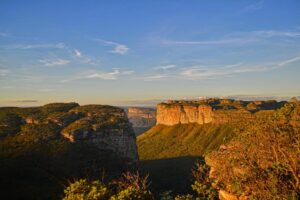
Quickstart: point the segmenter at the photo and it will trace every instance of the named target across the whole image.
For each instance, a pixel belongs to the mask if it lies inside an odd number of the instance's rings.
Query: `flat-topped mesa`
[[[183,124],[194,123],[203,124],[212,122],[213,118],[213,114],[212,107],[204,105],[180,105],[166,104],[162,103],[157,105],[157,124],[172,125],[179,124]]]
[[[155,114],[155,109],[151,108],[145,108],[133,107],[129,107],[128,110],[128,115],[129,119],[131,117],[142,117],[147,119],[151,118],[155,118],[156,112]]]
[[[183,124],[194,123],[201,124],[212,123],[216,124],[231,123],[243,123],[250,120],[253,120],[255,117],[254,113],[258,111],[265,110],[273,110],[282,106],[285,102],[267,101],[237,101],[230,99],[220,99],[212,98],[214,99],[209,99],[197,101],[170,101],[163,103],[157,105],[157,124],[167,125],[170,126],[178,124]]]
[[[128,110],[128,116],[129,120],[132,124],[134,128],[139,127],[152,127],[156,122],[156,112],[154,108],[150,108],[134,107],[129,107]]]

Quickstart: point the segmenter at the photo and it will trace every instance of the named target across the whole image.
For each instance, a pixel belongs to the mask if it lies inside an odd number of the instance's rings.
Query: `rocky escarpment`
[[[240,123],[244,121],[249,121],[254,119],[253,113],[263,110],[270,110],[281,107],[283,104],[283,102],[269,101],[270,102],[262,101],[256,101],[252,102],[244,101],[236,101],[229,99],[207,99],[209,100],[195,101],[171,101],[163,103],[157,105],[157,124],[161,124],[171,126],[177,124],[186,124],[190,123],[205,124],[209,123],[218,124],[229,123],[227,122],[236,123]]]
[[[284,109],[286,102],[266,101],[240,101],[228,99],[209,99],[201,101],[171,101],[159,104],[157,107],[157,125],[141,135],[137,136],[139,155],[142,162],[149,171],[150,177],[153,176],[153,185],[157,184],[165,190],[179,191],[183,193],[190,188],[190,184],[187,184],[190,179],[189,175],[192,164],[186,168],[187,164],[182,158],[193,159],[204,155],[208,165],[212,167],[211,178],[217,179],[222,184],[217,186],[217,190],[219,191],[220,199],[241,199],[248,195],[241,190],[240,184],[251,179],[254,181],[246,184],[245,190],[251,184],[254,192],[258,187],[264,189],[266,185],[270,185],[271,182],[264,185],[256,186],[255,180],[257,169],[252,170],[249,174],[245,165],[251,158],[256,158],[260,155],[259,159],[250,164],[255,167],[267,160],[273,152],[271,143],[266,142],[262,145],[262,141],[267,140],[277,142],[282,139],[280,135],[269,137],[265,134],[271,130],[273,119],[271,116],[286,116],[290,124],[296,127],[298,117],[286,115],[289,111],[281,113],[277,112],[278,108]],[[161,173],[161,168],[154,168],[152,163],[147,161],[165,161],[169,159],[174,159],[164,171],[165,173]],[[255,134],[251,141],[249,136],[260,127],[267,129],[262,131],[259,138]],[[233,145],[226,145],[236,138],[241,138],[242,135],[245,141],[234,142]],[[289,131],[288,127],[274,127],[279,133],[283,131]],[[268,119],[270,124],[265,124],[260,118]],[[261,173],[259,179],[266,179],[265,174]],[[172,183],[179,183],[180,187],[176,185],[172,188]],[[290,148],[287,142],[281,145]],[[162,162],[164,164],[155,164],[158,166],[167,166]],[[243,162],[238,161],[236,156],[243,160]],[[238,179],[232,178],[236,173]],[[256,198],[259,199],[273,199],[271,198]],[[210,153],[215,151],[219,152],[212,154]],[[180,177],[184,173],[188,175]],[[274,144],[274,148],[279,147]],[[246,128],[252,126],[252,129]],[[300,159],[294,159],[294,162]],[[206,156],[210,154],[210,158]],[[285,124],[285,121],[280,122]]]
[[[213,116],[212,107],[204,105],[187,105],[167,104],[163,103],[157,105],[157,124],[171,125],[180,124],[196,123],[200,124],[209,123],[213,121]]]
[[[138,163],[138,158],[136,144],[136,139],[132,127],[127,118],[126,113],[122,109],[110,106],[92,105],[85,106],[77,107],[69,111],[71,119],[73,115],[82,116],[77,120],[63,128],[61,132],[63,136],[70,140],[72,142],[83,142],[89,144],[93,144],[102,151],[108,149],[127,159],[132,163]]]
[[[131,122],[135,132],[138,135],[146,131],[152,127],[156,124],[156,110],[153,108],[134,107],[129,107],[127,111],[127,114],[130,122]]]
[[[106,180],[118,176],[123,172],[129,170],[136,170],[138,162],[138,157],[136,145],[136,137],[126,114],[123,109],[111,106],[93,105],[80,106],[76,103],[53,103],[41,107],[23,108],[0,108],[0,169],[1,173],[0,186],[0,192],[3,198],[10,199],[58,199],[61,195],[63,191],[63,186],[66,185],[68,180],[72,180],[80,178],[98,178],[105,176]]]

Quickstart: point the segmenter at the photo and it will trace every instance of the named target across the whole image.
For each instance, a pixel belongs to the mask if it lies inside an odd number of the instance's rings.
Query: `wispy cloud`
[[[246,66],[231,68],[222,67],[210,69],[211,68],[204,69],[201,67],[194,66],[185,69],[180,72],[179,71],[178,78],[193,80],[210,79],[214,79],[218,77],[227,77],[235,74],[257,72],[267,71],[271,69],[270,67],[260,66]]]
[[[281,66],[286,66],[287,65],[295,62],[300,61],[300,56],[296,56],[298,57],[294,57],[286,60],[279,63],[278,66],[283,67]]]
[[[37,100],[32,100],[28,99],[30,100],[24,99],[26,100],[17,100],[14,102],[19,103],[35,103],[39,101]]]
[[[83,63],[88,64],[95,65],[99,65],[99,63],[94,59],[87,55],[83,54],[81,50],[77,49],[74,49],[70,47],[67,47],[67,49],[73,58],[75,57],[76,59],[77,60]]]
[[[128,53],[128,52],[130,49],[127,45],[118,43],[113,41],[111,41],[100,39],[94,39],[94,40],[102,43],[108,45],[113,46],[114,49],[110,51],[109,52],[123,55],[127,53]]]
[[[300,38],[300,31],[286,30],[255,30],[257,31],[238,32],[234,32],[220,37],[212,40],[176,40],[162,39],[161,38],[160,43],[164,45],[243,45],[251,43],[255,43],[260,42],[264,40],[270,40],[273,38],[283,39],[287,38],[292,39],[296,39]]]
[[[113,69],[113,71],[109,72],[96,72],[86,76],[85,78],[89,78],[88,79],[92,78],[96,78],[106,80],[115,80],[119,78],[120,76],[125,75],[130,75],[134,73],[135,72],[131,70],[129,71],[121,71],[118,69]]]
[[[256,2],[248,5],[242,9],[239,13],[245,13],[251,11],[259,10],[263,8],[264,4],[264,0],[260,0]]]
[[[119,44],[115,46],[114,50],[110,51],[113,53],[122,54],[122,55],[127,53],[129,50],[129,48],[125,45]]]
[[[175,69],[171,71],[164,71],[162,74],[161,72],[148,74],[144,75],[141,79],[147,81],[167,80],[171,79],[176,80],[197,80],[214,79],[222,77],[230,77],[234,75],[240,74],[253,73],[265,72],[274,70],[289,66],[291,64],[300,61],[300,55],[292,58],[282,61],[262,63],[258,64],[250,64],[238,63],[227,65],[206,65],[200,64],[202,65],[183,66],[179,68]]]
[[[74,53],[76,57],[81,58],[82,57],[82,53],[77,49],[74,49]]]
[[[142,77],[138,78],[143,80],[146,81],[151,81],[164,80],[168,79],[174,76],[170,74],[153,74],[149,75],[146,75]]]
[[[40,60],[38,61],[44,64],[44,65],[49,67],[58,66],[68,65],[71,61],[63,59],[58,59],[54,60]]]
[[[172,64],[168,64],[170,65],[161,65],[154,68],[154,69],[159,70],[166,70],[174,68],[176,68],[176,65]]]
[[[300,61],[300,56],[298,56],[282,61],[269,63],[265,63],[254,65],[250,65],[239,63],[233,65],[229,65],[222,67],[217,67],[211,68],[208,67],[206,68],[194,66],[183,70],[179,73],[180,77],[181,77],[185,79],[195,80],[202,79],[210,79],[219,77],[223,77],[244,73],[248,73],[263,72],[270,71],[281,68],[287,66],[292,63]]]
[[[53,48],[62,49],[66,47],[67,46],[63,43],[59,43],[53,44],[48,43],[50,44],[21,44],[13,45],[9,46],[9,48],[16,49],[25,49],[23,50],[30,49],[40,49]]]
[[[64,83],[73,81],[77,80],[86,79],[92,79],[111,80],[116,80],[124,76],[133,75],[131,74],[136,73],[132,70],[125,70],[123,71],[119,69],[114,69],[111,71],[97,71],[91,70],[93,71],[82,72],[81,75],[79,75],[72,77],[68,79],[61,80],[60,82]]]
[[[86,76],[85,78],[89,78],[88,79],[92,78],[96,78],[106,80],[116,80],[120,74],[120,71],[116,69],[111,72],[97,72]]]
[[[161,43],[167,45],[218,45],[235,44],[244,44],[259,41],[255,38],[229,38],[225,39],[207,40],[191,41],[185,40],[181,41],[171,40],[162,40]]]
[[[259,41],[271,39],[296,39],[300,38],[300,31],[296,29],[294,30],[257,30],[241,32],[233,32],[224,36],[224,37],[229,38],[249,39],[257,39],[252,41]]]

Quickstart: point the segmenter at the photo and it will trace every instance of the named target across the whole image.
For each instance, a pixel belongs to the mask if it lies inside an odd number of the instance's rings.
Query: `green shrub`
[[[152,194],[147,187],[149,187],[148,176],[142,178],[139,174],[135,174],[127,172],[123,174],[121,178],[110,183],[106,185],[99,181],[88,181],[85,179],[81,179],[71,184],[64,190],[65,196],[62,200],[153,200],[154,198]]]
[[[192,195],[188,194],[186,195],[178,195],[173,199],[175,200],[197,200],[200,198],[197,198],[195,199]]]
[[[208,199],[210,200],[217,199],[217,193],[216,189],[212,186],[213,180],[210,178],[209,177],[210,168],[209,166],[205,164],[201,164],[200,162],[197,162],[195,167],[192,171],[193,176],[195,180],[193,184],[192,183],[192,188],[197,194],[200,198]]]
[[[64,200],[108,200],[111,195],[111,190],[110,192],[109,188],[99,181],[94,181],[90,182],[85,179],[81,179],[77,181],[73,183],[72,183],[64,190],[65,196],[63,199]]]

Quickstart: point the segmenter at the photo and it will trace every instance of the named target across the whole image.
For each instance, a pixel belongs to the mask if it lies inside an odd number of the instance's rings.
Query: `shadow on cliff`
[[[143,175],[149,174],[149,178],[151,182],[150,188],[157,194],[163,193],[162,192],[171,190],[175,194],[182,194],[186,193],[191,192],[191,185],[193,181],[191,171],[194,166],[195,162],[198,161],[204,162],[203,157],[183,156],[185,157],[179,157],[162,159],[150,160],[144,160],[140,161],[140,167]]]

